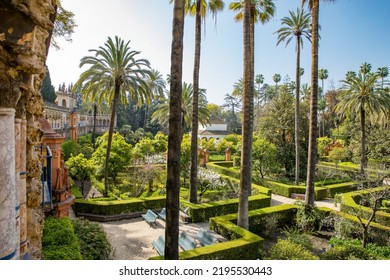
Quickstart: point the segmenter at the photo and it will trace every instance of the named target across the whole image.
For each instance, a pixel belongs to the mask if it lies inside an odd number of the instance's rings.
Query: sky
[[[172,15],[173,5],[167,0],[62,0],[63,7],[74,13],[77,26],[70,42],[60,41],[61,50],[50,49],[47,61],[53,86],[57,89],[59,84],[75,84],[80,74],[88,68],[79,68],[80,58],[93,54],[87,50],[98,48],[105,43],[108,37],[119,36],[126,41],[130,41],[130,49],[142,52],[138,58],[149,59],[152,68],[161,72],[165,78],[170,71],[170,63],[172,32]],[[321,27],[320,33],[321,37],[319,49],[319,68],[328,69],[329,77],[324,83],[325,90],[340,86],[340,80],[344,79],[347,71],[358,71],[361,64],[367,62],[371,64],[374,71],[380,67],[390,67],[390,0],[337,0],[333,3],[321,2],[319,19]],[[218,14],[216,20],[210,14],[206,19],[202,36],[200,72],[200,87],[206,89],[208,102],[223,105],[225,94],[231,94],[234,84],[243,76],[243,48],[242,23],[234,21],[234,13],[228,9],[231,0],[225,1],[225,10]],[[302,0],[275,0],[276,13],[273,19],[264,25],[255,24],[255,74],[263,74],[266,83],[273,85],[273,76],[277,73],[282,76],[282,81],[287,75],[294,81],[296,56],[294,41],[286,47],[283,42],[276,47],[277,37],[276,31],[281,27],[281,19],[289,15],[289,11],[299,8]],[[183,82],[192,83],[195,36],[194,17],[185,16],[183,71]],[[301,65],[305,70],[301,83],[310,83],[311,43],[305,40],[301,54]]]

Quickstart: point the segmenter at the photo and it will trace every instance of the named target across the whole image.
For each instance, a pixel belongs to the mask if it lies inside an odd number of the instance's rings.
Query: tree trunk
[[[104,192],[104,196],[108,196],[108,189],[109,191],[108,182],[108,178],[109,160],[112,142],[113,133],[115,118],[116,113],[119,100],[120,88],[121,84],[119,81],[115,80],[114,98],[113,99],[112,110],[111,114],[109,130],[108,137],[108,141],[106,155],[105,163],[104,180],[104,185],[105,187]]]
[[[365,118],[364,101],[362,101],[362,106],[360,110],[360,116],[361,136],[361,162],[360,173],[363,179],[364,178],[366,177],[365,170],[367,168],[366,153],[366,135],[365,122]]]
[[[301,39],[300,36],[297,36],[296,49],[297,47],[296,68],[296,83],[295,104],[295,157],[296,155],[295,162],[295,185],[299,185],[300,165],[299,167],[300,161],[300,145],[299,116],[299,112],[300,100],[299,98],[300,88],[300,43]]]
[[[175,0],[174,5],[172,31],[171,60],[171,71],[169,119],[168,146],[167,175],[166,187],[167,191],[166,198],[166,209],[167,213],[166,218],[165,241],[165,250],[164,259],[178,260],[179,217],[179,205],[180,183],[180,154],[182,133],[181,122],[181,106],[182,84],[183,39],[184,31],[184,0]]]
[[[319,11],[319,0],[312,0],[312,55],[311,78],[311,87],[310,110],[310,118],[309,137],[308,156],[307,179],[306,185],[305,204],[308,205],[314,205],[314,184],[315,176],[316,154],[317,124],[317,115],[318,107],[317,109],[318,89],[318,33]]]
[[[194,65],[193,74],[193,80],[192,119],[191,144],[190,184],[190,190],[189,201],[192,203],[197,203],[197,183],[198,159],[197,155],[198,149],[198,104],[199,82],[200,61],[201,47],[201,0],[197,0],[196,7],[195,45]]]
[[[241,166],[240,183],[239,204],[237,225],[242,227],[248,229],[249,225],[248,216],[248,197],[250,192],[252,176],[252,148],[253,126],[253,79],[251,79],[251,65],[253,57],[251,53],[251,32],[250,19],[251,21],[250,12],[250,0],[245,0],[244,5],[243,33],[244,55],[244,81],[243,104],[243,108],[244,114],[243,118],[242,139],[242,149]]]

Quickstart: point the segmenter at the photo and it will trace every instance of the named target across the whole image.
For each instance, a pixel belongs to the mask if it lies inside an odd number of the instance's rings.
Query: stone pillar
[[[14,126],[15,148],[15,224],[16,230],[15,232],[18,237],[20,237],[20,157],[21,149],[20,151],[21,137],[21,124],[22,120],[18,118],[15,118],[14,122]],[[20,245],[18,248],[18,257],[20,254]],[[20,240],[19,238],[19,242],[20,244]]]
[[[77,141],[78,137],[78,129],[77,116],[78,116],[77,112],[71,112],[70,115],[70,139],[76,141]]]
[[[24,118],[21,123],[20,142],[21,140],[20,149],[20,259],[28,259],[29,257],[28,251],[27,230],[27,214],[26,203],[27,199],[26,194],[26,148],[27,122]]]
[[[208,150],[206,148],[205,151],[205,164],[209,162],[209,156],[210,154]]]
[[[231,161],[231,149],[228,147],[225,151],[225,161]]]
[[[16,233],[15,208],[16,204],[15,195],[16,191],[15,178],[15,147],[14,143],[15,139],[14,134],[14,123],[15,109],[0,107],[0,112],[0,169],[0,213],[0,260],[5,259],[18,259],[19,243],[19,237]]]

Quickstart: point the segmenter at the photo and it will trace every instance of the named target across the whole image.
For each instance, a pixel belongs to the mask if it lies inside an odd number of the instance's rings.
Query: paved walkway
[[[152,242],[157,239],[160,235],[164,236],[165,232],[165,222],[159,219],[157,221],[157,226],[150,226],[142,217],[133,219],[110,222],[102,223],[101,224],[113,249],[113,259],[118,260],[145,260],[158,254],[152,246]],[[203,228],[209,230],[209,225],[207,222],[201,223],[184,223],[180,222],[180,232],[184,231],[191,236],[194,237],[199,228]],[[297,200],[273,194],[272,195],[271,206],[283,204],[292,204]],[[334,206],[332,199],[316,202],[316,206],[326,206],[333,209],[338,210],[338,208]],[[223,237],[213,232],[212,233],[220,241],[226,241]]]
[[[151,226],[141,217],[139,218],[103,223],[101,225],[106,233],[108,239],[114,250],[113,259],[118,260],[145,260],[154,256],[158,256],[157,251],[152,246],[152,242],[160,236],[165,236],[165,222],[159,219],[157,221],[157,226]],[[180,222],[179,231],[184,231],[191,236],[194,237],[200,228],[209,229],[209,223],[187,223],[187,224]],[[208,231],[211,233],[221,242],[226,241],[226,239],[214,232]]]
[[[291,198],[289,198],[282,196],[274,194],[272,194],[271,206],[273,206],[283,204],[293,204],[298,200]],[[325,199],[320,201],[315,201],[315,205],[319,207],[326,207],[339,211],[339,206],[335,206],[334,204],[334,200],[330,198]]]

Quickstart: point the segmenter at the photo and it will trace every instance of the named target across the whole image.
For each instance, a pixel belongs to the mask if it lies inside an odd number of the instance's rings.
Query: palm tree
[[[382,84],[381,85],[383,90],[384,86],[384,78],[386,78],[389,74],[388,68],[386,67],[380,67],[382,68],[378,68],[377,73],[380,76],[382,80]]]
[[[184,82],[182,87],[181,106],[181,123],[183,132],[188,131],[192,124],[193,98],[193,88],[192,84],[188,84]],[[166,125],[168,124],[170,115],[170,109],[168,101],[169,101],[169,97],[167,98],[162,98],[156,108],[152,115],[152,121],[156,121],[161,124]],[[204,89],[200,89],[198,99],[198,119],[200,124],[205,125],[209,123],[210,115],[209,111],[207,108],[207,103],[206,92]]]
[[[275,33],[278,33],[278,38],[277,45],[282,42],[286,40],[286,47],[295,36],[296,40],[296,76],[295,99],[295,157],[296,155],[295,164],[295,184],[298,185],[299,183],[299,162],[300,146],[299,141],[300,137],[299,132],[299,107],[300,97],[299,99],[300,91],[300,78],[303,73],[302,69],[300,66],[300,50],[303,46],[302,36],[309,41],[311,40],[310,36],[311,20],[309,13],[305,13],[303,9],[298,8],[296,13],[290,10],[290,17],[286,17],[282,19],[282,25],[285,26],[281,28]]]
[[[316,141],[318,132],[317,123],[317,111],[318,89],[318,54],[319,32],[319,4],[320,0],[302,0],[302,5],[307,3],[311,11],[312,21],[311,38],[312,46],[312,52],[311,79],[311,86],[310,109],[309,141],[308,148],[308,154],[307,177],[306,184],[305,205],[310,207],[314,205],[314,184],[315,176],[316,154]],[[322,0],[329,2],[334,2],[334,0]]]
[[[260,90],[261,92],[261,86],[264,82],[264,76],[261,74],[257,74],[255,77],[255,82],[257,85],[257,90],[255,94],[257,100],[256,104],[257,102],[257,112],[259,109],[261,95]]]
[[[184,32],[184,0],[174,0],[172,32],[171,59],[170,82],[169,117],[168,149],[167,172],[166,191],[167,189],[166,200],[166,213],[165,242],[165,249],[164,258],[178,260],[179,217],[179,206],[180,184],[180,154],[182,133],[181,130],[181,107],[182,85],[183,40]]]
[[[244,4],[242,13],[243,23],[243,40],[244,54],[243,69],[244,67],[243,75],[244,79],[243,96],[243,110],[244,112],[242,130],[242,151],[241,166],[240,181],[239,204],[237,225],[246,229],[249,229],[248,206],[248,199],[251,192],[252,178],[252,149],[253,127],[253,81],[252,68],[254,56],[252,54],[251,43],[251,36],[254,26],[251,31],[251,22],[253,22],[251,11],[252,6],[250,0],[244,0],[243,4]]]
[[[250,65],[251,69],[250,70],[252,84],[252,88],[254,84],[254,67],[255,55],[254,57],[255,49],[255,23],[261,22],[263,24],[267,23],[274,15],[276,9],[273,0],[249,0],[250,10],[250,49],[251,56],[250,60],[251,64]],[[244,2],[242,1],[233,2],[229,5],[229,9],[239,12],[235,15],[235,20],[238,22],[243,20],[243,16]]]
[[[328,70],[326,69],[320,69],[319,72],[318,77],[319,75],[319,79],[321,79],[322,83],[322,97],[323,97],[325,93],[324,84],[324,79],[325,81],[328,77]]]
[[[311,90],[310,86],[306,83],[302,85],[301,88],[300,94],[303,100],[309,100],[310,98],[310,94]]]
[[[322,83],[320,98],[319,104],[319,110],[322,111],[322,136],[325,136],[325,122],[324,118],[325,114],[326,104],[324,97],[325,96],[324,79],[325,81],[328,77],[328,70],[326,69],[320,69],[319,72],[319,79],[321,79]]]
[[[275,90],[277,96],[278,93],[278,84],[281,80],[281,75],[279,74],[275,74],[273,77],[273,79],[275,83]]]
[[[234,82],[232,96],[233,96],[239,99],[240,100],[242,99],[243,95],[244,82],[243,78],[240,78],[235,84]]]
[[[222,0],[185,0],[185,12],[195,17],[195,49],[194,62],[193,77],[192,114],[191,147],[190,188],[189,202],[197,203],[197,163],[198,141],[198,105],[199,83],[200,57],[201,51],[201,22],[205,19],[207,12],[211,12],[215,18],[216,13],[223,10],[224,4]]]
[[[147,77],[146,81],[148,94],[153,100],[163,98],[164,96],[164,92],[166,85],[166,83],[162,75],[158,70],[152,69],[149,76]],[[146,128],[148,112],[148,108],[149,108],[148,104],[145,104],[146,108],[145,109],[145,115],[143,129],[145,130]]]
[[[390,110],[390,95],[381,89],[379,80],[380,76],[376,73],[369,72],[370,67],[367,67],[367,64],[363,64],[360,69],[359,73],[354,77],[348,80],[343,80],[343,90],[340,96],[339,102],[335,108],[340,114],[346,114],[353,117],[357,114],[360,120],[361,138],[361,163],[360,172],[362,177],[365,178],[365,169],[367,166],[366,150],[365,146],[366,142],[366,115],[369,114],[373,118],[377,117],[381,114],[388,114]]]
[[[372,67],[370,63],[364,62],[366,63],[363,63],[360,67],[360,73],[363,73],[361,74],[366,75],[371,72],[371,69]]]
[[[138,51],[130,50],[130,41],[125,42],[116,35],[114,40],[109,36],[104,46],[89,51],[94,52],[94,56],[86,56],[81,59],[79,66],[90,65],[90,68],[82,73],[75,85],[75,90],[80,90],[83,94],[85,98],[91,97],[92,101],[100,103],[104,100],[112,102],[110,123],[105,164],[104,181],[105,188],[104,195],[108,196],[108,168],[115,118],[119,100],[126,103],[129,98],[137,102],[142,103],[150,99],[147,95],[145,79],[150,73],[149,61],[142,59],[137,59]]]

